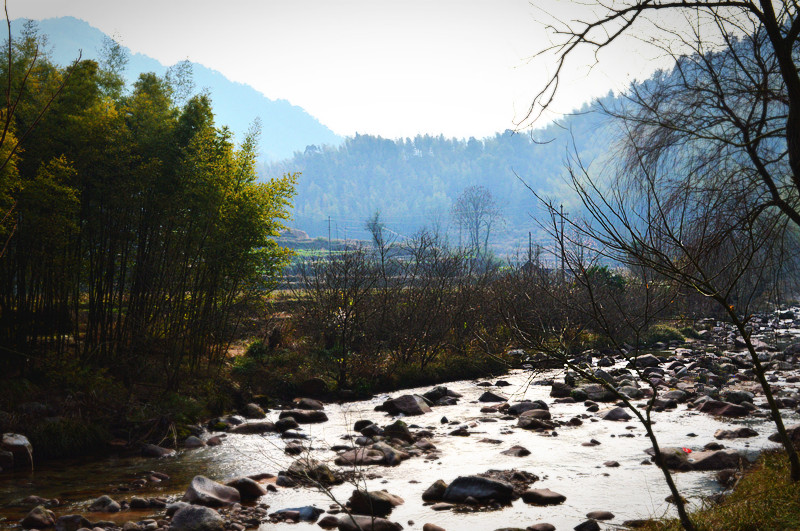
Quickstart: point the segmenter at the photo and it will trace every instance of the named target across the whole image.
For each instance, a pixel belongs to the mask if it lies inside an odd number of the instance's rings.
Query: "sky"
[[[589,4],[561,0],[291,0],[8,0],[9,17],[39,19],[62,16],[81,18],[133,50],[150,56],[169,66],[186,58],[221,72],[230,79],[250,85],[272,99],[285,99],[303,108],[339,135],[372,134],[393,138],[425,134],[479,138],[519,126],[535,95],[553,72],[556,57],[551,53],[536,55],[557,40],[547,24],[590,16]],[[568,65],[555,105],[536,125],[542,125],[596,97],[624,89],[634,79],[643,79],[670,62],[638,39],[628,37],[600,54],[597,62],[589,49],[574,57]]]

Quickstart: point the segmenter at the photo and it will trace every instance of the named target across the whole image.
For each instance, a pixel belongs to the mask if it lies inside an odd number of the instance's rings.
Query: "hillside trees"
[[[502,212],[490,191],[484,187],[475,185],[465,188],[453,204],[451,208],[451,215],[461,230],[465,231],[467,236],[466,248],[473,252],[479,257],[486,257],[488,252],[488,243],[493,227],[502,217]]]
[[[4,186],[17,205],[14,215],[17,229],[0,264],[0,342],[6,349],[1,364],[11,374],[27,369],[33,358],[39,365],[57,360],[78,360],[85,366],[106,367],[129,384],[142,380],[159,381],[176,390],[186,369],[194,371],[214,365],[225,350],[242,304],[253,294],[268,288],[287,254],[271,240],[287,216],[297,176],[291,174],[267,183],[258,183],[255,170],[257,129],[237,148],[225,129],[216,127],[209,98],[195,95],[179,107],[169,80],[144,73],[128,93],[121,90],[120,62],[80,61],[73,66],[69,83],[22,144],[15,162],[16,180],[4,178]],[[34,119],[49,86],[56,85],[67,73],[43,58],[30,74],[10,131],[23,130]],[[14,47],[11,76],[14,80],[25,61],[19,57],[25,50]],[[1,83],[10,75],[7,69],[0,71]]]

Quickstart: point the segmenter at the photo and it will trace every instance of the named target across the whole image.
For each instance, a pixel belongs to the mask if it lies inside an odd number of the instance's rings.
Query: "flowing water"
[[[609,523],[670,513],[671,507],[665,500],[669,493],[660,470],[647,462],[646,449],[652,446],[635,420],[620,422],[602,421],[587,412],[583,404],[553,404],[548,385],[532,385],[528,372],[514,371],[503,378],[512,386],[489,389],[507,396],[512,402],[523,399],[547,401],[554,419],[568,420],[575,416],[586,415],[583,426],[557,428],[557,437],[518,429],[515,420],[504,420],[500,414],[483,414],[477,398],[487,389],[471,381],[452,382],[446,387],[464,395],[455,406],[434,407],[431,413],[405,419],[409,424],[434,431],[433,442],[442,455],[434,461],[415,456],[396,467],[373,466],[363,470],[369,490],[385,489],[406,501],[389,516],[407,529],[421,529],[424,523],[434,523],[447,529],[492,530],[502,527],[524,527],[543,521],[568,530],[586,519],[586,513],[596,510],[609,510],[616,516]],[[219,446],[180,451],[176,456],[157,460],[134,457],[54,462],[29,470],[0,475],[0,512],[11,524],[25,514],[26,509],[15,509],[12,504],[28,495],[58,498],[67,504],[54,509],[57,514],[80,512],[93,498],[106,493],[118,500],[136,496],[181,495],[194,475],[201,474],[220,481],[239,476],[285,470],[294,459],[284,454],[285,441],[278,435],[228,435]],[[567,496],[564,504],[540,508],[517,501],[503,510],[471,513],[437,512],[422,504],[421,493],[438,478],[448,483],[458,476],[514,468],[531,472],[541,477],[532,488],[548,488]],[[660,445],[699,449],[712,440],[716,429],[749,426],[760,434],[752,438],[721,442],[728,448],[741,450],[752,460],[761,449],[778,447],[766,439],[775,430],[763,415],[740,420],[717,419],[679,406],[676,410],[653,413]],[[373,409],[390,396],[385,394],[366,401],[326,405],[327,423],[303,426],[316,458],[333,461],[330,446],[348,444],[355,420],[368,419],[384,426],[393,419]],[[273,511],[312,504],[325,509],[333,503],[330,497],[312,488],[279,488],[260,499]],[[719,490],[713,472],[674,473],[679,490],[693,503]],[[117,490],[154,469],[172,476],[169,481],[128,492]],[[344,504],[354,487],[347,483],[333,488],[332,495]],[[469,437],[447,435],[457,426],[440,422],[443,417],[469,427]],[[515,444],[531,450],[530,456],[518,458],[500,454]],[[155,513],[148,511],[138,513],[122,512],[113,518],[118,521],[136,520]],[[315,523],[290,524],[292,530],[319,529]],[[785,424],[798,422],[796,413],[784,411]],[[260,530],[283,528],[290,525],[263,523]],[[604,467],[604,461],[619,461],[619,468]],[[590,447],[580,445],[594,438],[602,444]],[[421,393],[428,390],[420,388],[392,394]],[[89,519],[109,519],[107,515],[92,514]],[[500,439],[500,444],[484,443],[482,439]],[[267,415],[276,421],[278,411]]]

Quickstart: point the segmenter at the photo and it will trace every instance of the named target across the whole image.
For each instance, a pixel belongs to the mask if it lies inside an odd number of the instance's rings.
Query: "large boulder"
[[[216,482],[206,477],[198,475],[194,477],[182,499],[188,503],[213,507],[219,507],[228,505],[239,502],[241,499],[239,491],[234,488]]]
[[[236,489],[239,493],[241,500],[246,501],[255,500],[268,493],[262,485],[250,478],[246,477],[241,477],[226,482],[225,485]]]
[[[385,490],[377,491],[370,491],[354,490],[348,502],[352,511],[358,514],[377,516],[387,516],[395,507],[404,503],[404,500],[398,496],[389,493]]]
[[[709,451],[695,452],[691,454],[692,461],[691,464],[693,469],[703,471],[728,469],[738,467],[742,458],[739,453],[734,450],[718,450],[716,451]]]
[[[687,471],[692,469],[692,466],[689,461],[689,454],[681,448],[673,447],[660,447],[660,453],[661,461],[668,469],[672,470]],[[650,448],[644,451],[656,461],[654,449]]]
[[[45,529],[55,526],[55,517],[53,512],[40,505],[32,509],[20,522],[21,526],[25,529]]]
[[[727,430],[721,429],[716,431],[714,435],[715,439],[728,439],[747,438],[757,436],[758,432],[748,427],[742,427],[732,430]]]
[[[472,498],[480,502],[484,502],[495,501],[504,504],[510,503],[513,495],[513,486],[507,482],[489,479],[478,476],[458,476],[446,489],[442,497],[443,501],[454,503],[462,503],[468,498]]]
[[[33,457],[32,459],[33,450],[32,446],[28,439],[24,435],[12,433],[3,433],[0,445],[0,449],[9,452],[13,455],[13,463],[15,467],[33,467]]]
[[[733,417],[742,417],[748,415],[749,410],[743,406],[727,402],[712,400],[706,400],[697,410],[714,416]]]
[[[388,425],[383,428],[383,436],[390,438],[395,438],[408,443],[414,443],[414,438],[407,427],[406,423],[401,420],[396,420],[396,421]]]
[[[429,413],[431,410],[424,398],[417,395],[403,395],[399,397],[385,401],[382,405],[376,408],[387,412],[392,415],[397,415],[402,414],[408,416],[414,416]]]
[[[224,531],[224,520],[215,510],[207,507],[190,505],[190,506],[181,508],[174,514],[170,523],[170,531]]]
[[[328,421],[328,417],[322,410],[300,409],[294,409],[290,410],[284,410],[279,414],[279,418],[292,417],[297,422],[301,424],[321,423]]]

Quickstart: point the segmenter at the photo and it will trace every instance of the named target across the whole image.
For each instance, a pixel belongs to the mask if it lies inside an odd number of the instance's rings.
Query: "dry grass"
[[[733,491],[719,504],[710,503],[705,507],[693,513],[691,518],[698,530],[753,531],[800,530],[800,482],[792,483],[789,477],[789,463],[784,452],[765,452],[757,462],[741,479]],[[644,529],[651,530],[678,530],[682,529],[678,520],[661,520],[652,522]]]

